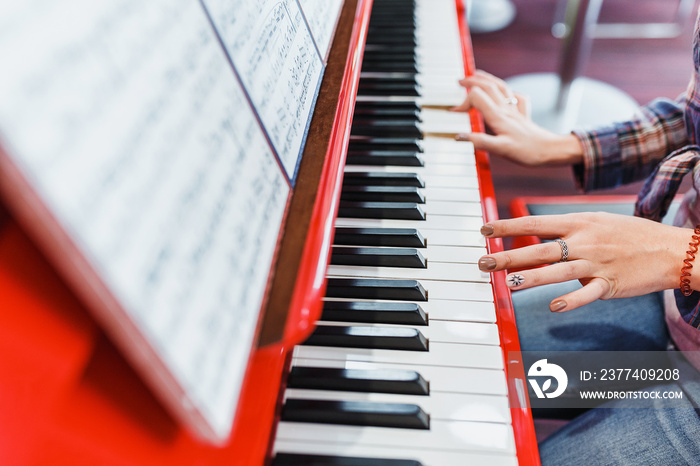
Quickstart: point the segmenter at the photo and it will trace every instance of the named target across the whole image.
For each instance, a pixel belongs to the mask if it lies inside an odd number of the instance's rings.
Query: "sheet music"
[[[7,2],[0,7],[0,51],[4,72],[0,73],[0,137],[5,148],[153,346],[197,408],[203,413],[221,439],[229,434],[289,193],[289,186],[253,114],[201,5],[195,0],[114,0],[106,3],[87,0],[36,0],[24,2]]]
[[[300,157],[315,101],[316,91],[320,83],[323,71],[323,64],[296,0],[203,0],[233,62],[289,177],[293,178]]]
[[[298,0],[303,11],[317,45],[322,56],[327,57],[336,24],[343,4],[343,0]]]

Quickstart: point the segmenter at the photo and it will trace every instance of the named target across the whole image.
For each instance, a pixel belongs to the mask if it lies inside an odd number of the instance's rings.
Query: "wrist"
[[[558,135],[553,134],[547,146],[547,150],[543,156],[543,163],[547,165],[571,165],[583,162],[583,148],[579,140],[575,135],[571,134]]]

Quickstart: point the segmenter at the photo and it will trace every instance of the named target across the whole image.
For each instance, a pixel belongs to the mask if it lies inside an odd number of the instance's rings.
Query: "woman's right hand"
[[[527,97],[513,92],[503,80],[478,69],[475,74],[460,81],[461,85],[467,89],[468,93],[466,100],[452,111],[468,111],[473,108],[481,112],[485,122],[493,134],[469,133],[459,135],[458,139],[471,141],[477,150],[484,150],[495,156],[500,156],[520,164],[528,166],[555,165],[572,164],[582,162],[583,158],[582,148],[577,138],[571,134],[560,135],[547,130],[539,126],[529,118],[529,101]]]

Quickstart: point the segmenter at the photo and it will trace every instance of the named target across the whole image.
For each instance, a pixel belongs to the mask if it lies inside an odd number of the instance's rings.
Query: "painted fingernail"
[[[481,271],[490,271],[495,269],[497,265],[496,260],[490,257],[484,257],[478,260],[478,266]]]
[[[459,134],[454,138],[458,141],[468,141],[470,140],[469,135],[468,133],[461,133],[463,134]]]
[[[480,230],[481,234],[484,236],[490,236],[494,234],[494,228],[492,225],[488,224],[482,226]]]
[[[519,274],[512,274],[507,277],[507,283],[509,287],[514,288],[512,287],[517,287],[523,284],[525,280],[525,277]]]
[[[557,300],[559,301],[555,301],[550,304],[550,310],[553,312],[559,312],[563,310],[567,307],[567,305],[566,301],[562,300]]]

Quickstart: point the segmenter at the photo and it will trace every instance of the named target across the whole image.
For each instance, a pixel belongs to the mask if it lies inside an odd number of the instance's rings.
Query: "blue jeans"
[[[700,375],[690,364],[681,364],[681,382],[653,386],[643,390],[682,389],[685,397],[676,404],[677,408],[656,409],[630,408],[629,400],[612,401],[579,415],[540,444],[540,455],[543,465],[667,465],[700,464]],[[513,292],[513,300],[522,351],[664,351],[669,340],[660,295],[656,293],[636,298],[597,301],[580,309],[559,314],[549,312],[548,302],[580,286],[577,281]]]

